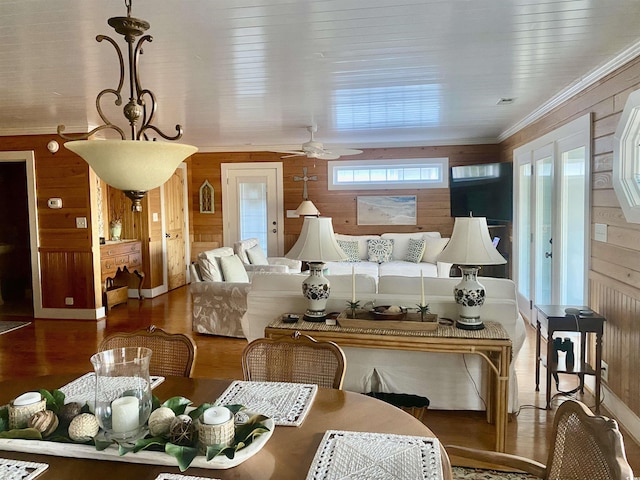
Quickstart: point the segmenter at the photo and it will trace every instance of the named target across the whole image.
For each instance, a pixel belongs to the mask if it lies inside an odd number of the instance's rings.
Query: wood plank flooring
[[[191,299],[188,287],[183,287],[156,298],[143,300],[129,299],[128,303],[114,307],[105,319],[99,321],[35,319],[0,313],[0,320],[26,319],[32,321],[31,325],[0,336],[0,380],[57,373],[85,373],[93,370],[89,359],[103,338],[117,331],[133,331],[153,324],[169,332],[180,332],[192,335],[198,348],[193,377],[206,377],[242,379],[240,356],[247,340],[194,334],[191,330]],[[555,408],[565,397],[555,397],[552,411],[543,410],[545,399],[544,384],[539,392],[534,392],[535,346],[535,331],[531,328],[526,342],[516,362],[519,385],[520,412],[508,424],[507,452],[546,462],[546,454]],[[484,412],[469,412],[428,410],[422,420],[436,434],[443,444],[454,444],[486,449],[492,449],[494,442],[494,428],[485,421]],[[635,472],[640,475],[640,447],[626,434],[625,442],[628,459]],[[570,391],[577,383],[577,378],[565,374],[561,379],[561,390]],[[594,405],[593,395],[586,393],[578,398],[590,406]],[[3,397],[0,391],[0,404],[9,401]]]

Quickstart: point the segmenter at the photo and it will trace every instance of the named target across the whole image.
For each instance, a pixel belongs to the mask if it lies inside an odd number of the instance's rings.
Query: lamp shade
[[[132,140],[78,140],[66,142],[64,146],[84,159],[101,179],[111,186],[124,191],[147,191],[162,185],[168,180],[182,161],[197,151],[197,147],[189,145],[163,142]]]
[[[504,264],[506,261],[493,245],[490,237],[486,219],[485,217],[456,217],[451,238],[447,245],[437,259],[440,262],[444,262],[461,265],[485,265]]]
[[[321,262],[346,260],[347,257],[336,241],[332,225],[332,219],[329,217],[318,217],[309,216],[305,217],[301,233],[297,241],[291,249],[286,255],[287,258],[302,260],[309,262]]]
[[[318,210],[311,200],[304,200],[298,207],[295,212],[300,216],[319,216],[320,214],[319,210]]]

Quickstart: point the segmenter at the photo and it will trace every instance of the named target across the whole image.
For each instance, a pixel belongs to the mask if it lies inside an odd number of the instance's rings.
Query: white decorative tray
[[[47,441],[16,439],[0,439],[0,450],[78,458],[105,460],[132,463],[173,466],[178,466],[176,458],[166,453],[143,450],[135,453],[131,452],[121,456],[117,446],[112,445],[100,452],[92,445],[51,442]],[[269,418],[263,424],[270,430],[255,438],[248,446],[237,451],[233,459],[229,459],[224,455],[214,457],[211,461],[207,461],[205,455],[199,455],[191,462],[190,467],[212,469],[228,469],[240,464],[260,451],[271,436],[275,427],[273,419]],[[250,416],[254,414],[250,412],[246,412]]]
[[[10,459],[0,458],[0,479],[5,480],[30,480],[34,479],[48,468],[48,464],[22,461]]]
[[[280,382],[266,382],[234,381],[216,401],[216,405],[230,405],[237,404],[244,405],[248,410],[260,412],[264,415],[273,419],[276,425],[285,426],[300,426],[304,420],[312,404],[318,389],[318,385]]]
[[[212,479],[205,477],[187,476],[178,474],[172,474],[165,473],[158,475],[155,480],[215,480],[217,479]]]
[[[77,402],[83,405],[86,403],[92,404],[95,400],[95,372],[90,372],[59,388],[65,395],[65,403]],[[166,379],[161,376],[151,376],[150,379],[152,389],[156,387]],[[121,389],[123,392],[129,388],[124,383]],[[127,377],[113,377],[115,381],[120,381],[121,379]]]
[[[443,476],[439,441],[435,438],[362,432],[335,431],[331,430],[326,432],[317,450],[306,480],[342,479],[340,480],[384,478],[386,480],[441,480]]]

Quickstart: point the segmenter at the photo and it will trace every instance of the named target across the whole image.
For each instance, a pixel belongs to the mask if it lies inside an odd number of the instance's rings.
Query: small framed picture
[[[206,179],[200,188],[199,193],[200,213],[208,213],[212,214],[215,213],[214,202],[214,189],[212,185]]]

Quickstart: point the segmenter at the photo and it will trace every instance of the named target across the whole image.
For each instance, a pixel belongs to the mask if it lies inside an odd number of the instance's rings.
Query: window
[[[440,188],[448,188],[448,158],[429,158],[427,159],[409,159],[376,161],[372,160],[352,161],[328,161],[328,190],[364,189],[391,189]]]
[[[640,142],[640,90],[636,90],[629,95],[626,103],[614,137],[613,184],[616,195],[626,218],[627,222],[640,224],[640,150],[638,146]]]

